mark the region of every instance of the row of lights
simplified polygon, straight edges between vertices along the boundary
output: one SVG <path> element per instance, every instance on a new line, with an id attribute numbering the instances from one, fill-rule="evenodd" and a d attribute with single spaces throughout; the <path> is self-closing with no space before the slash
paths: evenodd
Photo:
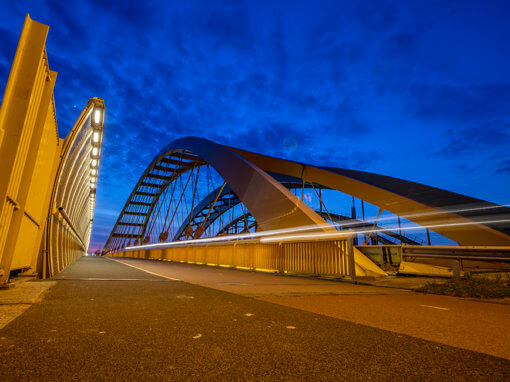
<path id="1" fill-rule="evenodd" d="M 92 138 L 92 150 L 91 155 L 92 161 L 91 160 L 90 180 L 91 188 L 93 191 L 96 187 L 98 172 L 99 151 L 100 147 L 100 131 L 102 124 L 103 111 L 100 107 L 96 106 L 92 112 L 92 121 L 91 125 L 93 129 Z"/>
<path id="2" fill-rule="evenodd" d="M 91 144 L 92 144 L 91 158 L 90 169 L 90 185 L 91 189 L 90 196 L 90 213 L 91 219 L 94 213 L 95 197 L 95 192 L 98 174 L 98 166 L 100 149 L 101 141 L 101 133 L 103 117 L 103 113 L 104 109 L 96 105 L 92 112 L 91 126 L 93 131 L 92 134 Z"/>
<path id="3" fill-rule="evenodd" d="M 90 196 L 90 202 L 91 200 L 90 206 L 91 210 L 90 208 L 90 214 L 91 218 L 92 218 L 94 210 L 95 199 L 95 195 L 92 191 L 91 193 Z"/>

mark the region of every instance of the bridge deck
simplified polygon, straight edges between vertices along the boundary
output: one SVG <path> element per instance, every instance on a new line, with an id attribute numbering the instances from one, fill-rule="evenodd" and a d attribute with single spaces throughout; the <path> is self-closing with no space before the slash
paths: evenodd
<path id="1" fill-rule="evenodd" d="M 98 379 L 137 380 L 141 379 L 164 380 L 219 380 L 232 379 L 259 380 L 348 379 L 353 380 L 382 379 L 386 380 L 419 379 L 477 379 L 505 380 L 509 378 L 510 361 L 487 355 L 284 306 L 236 294 L 157 276 L 105 258 L 86 257 L 79 260 L 56 277 L 56 285 L 47 292 L 46 297 L 0 331 L 0 380 L 40 380 Z M 261 275 L 275 278 L 277 284 L 288 283 L 289 278 Z M 300 297 L 325 297 L 309 295 L 303 292 Z M 292 283 L 302 284 L 292 277 Z M 167 267 L 173 264 L 160 263 Z"/>

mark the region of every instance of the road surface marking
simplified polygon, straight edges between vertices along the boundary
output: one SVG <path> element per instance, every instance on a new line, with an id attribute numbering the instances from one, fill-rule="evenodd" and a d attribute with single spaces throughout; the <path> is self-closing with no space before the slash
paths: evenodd
<path id="1" fill-rule="evenodd" d="M 254 285 L 250 283 L 239 282 L 220 282 L 217 284 L 222 285 Z"/>
<path id="2" fill-rule="evenodd" d="M 182 281 L 179 279 L 170 277 L 146 270 L 130 264 L 128 264 L 118 260 L 109 258 L 107 257 L 103 257 L 109 260 L 114 261 L 133 268 L 137 269 L 150 274 L 165 278 L 170 280 L 177 281 Z"/>
<path id="3" fill-rule="evenodd" d="M 449 310 L 449 308 L 439 307 L 427 305 L 421 305 L 419 306 L 425 307 L 432 308 L 440 310 Z"/>
<path id="4" fill-rule="evenodd" d="M 55 280 L 71 280 L 76 281 L 74 280 L 83 281 L 156 281 L 158 280 L 150 279 L 129 278 L 68 278 L 61 277 L 57 278 L 52 278 Z"/>

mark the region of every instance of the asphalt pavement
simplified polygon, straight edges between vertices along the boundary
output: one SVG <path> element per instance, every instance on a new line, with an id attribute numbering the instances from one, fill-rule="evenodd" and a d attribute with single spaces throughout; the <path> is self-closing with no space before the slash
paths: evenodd
<path id="1" fill-rule="evenodd" d="M 34 304 L 20 316 L 0 330 L 0 381 L 35 380 L 171 380 L 230 380 L 264 381 L 269 380 L 348 380 L 352 381 L 383 380 L 481 380 L 505 381 L 510 379 L 510 361 L 488 355 L 350 322 L 223 291 L 161 277 L 104 258 L 84 257 L 56 276 L 56 284 L 44 294 L 43 300 Z"/>
<path id="2" fill-rule="evenodd" d="M 499 300 L 476 300 L 413 292 L 409 289 L 396 288 L 395 285 L 406 285 L 411 288 L 418 288 L 424 281 L 417 278 L 402 278 L 405 280 L 385 279 L 378 280 L 376 285 L 358 285 L 331 279 L 327 280 L 312 277 L 292 276 L 269 273 L 193 264 L 131 258 L 116 258 L 115 260 L 164 277 L 177 278 L 189 283 L 260 299 L 266 301 L 348 321 L 465 349 L 479 352 L 510 360 L 510 305 Z"/>

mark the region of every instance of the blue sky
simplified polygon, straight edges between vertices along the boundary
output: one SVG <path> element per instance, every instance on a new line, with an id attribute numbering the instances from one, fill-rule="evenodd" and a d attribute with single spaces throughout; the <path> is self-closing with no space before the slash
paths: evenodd
<path id="1" fill-rule="evenodd" d="M 183 136 L 193 135 L 267 154 L 318 164 L 369 171 L 424 183 L 501 204 L 510 204 L 510 3 L 506 1 L 195 1 L 180 2 L 164 1 L 112 2 L 93 0 L 83 2 L 2 0 L 0 19 L 0 88 L 2 95 L 26 12 L 35 20 L 50 25 L 47 47 L 50 67 L 59 73 L 55 90 L 58 121 L 61 137 L 67 133 L 90 97 L 103 97 L 107 109 L 92 248 L 102 246 L 136 181 L 155 154 L 170 141 Z"/>

